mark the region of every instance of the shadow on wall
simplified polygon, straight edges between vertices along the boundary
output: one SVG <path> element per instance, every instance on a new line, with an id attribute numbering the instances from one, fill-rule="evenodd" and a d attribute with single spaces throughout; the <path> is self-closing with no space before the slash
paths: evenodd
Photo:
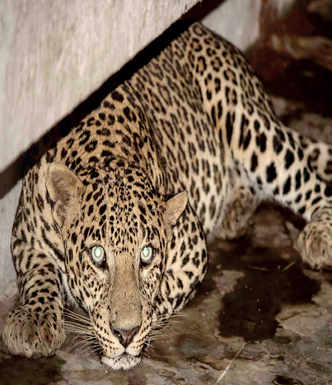
<path id="1" fill-rule="evenodd" d="M 24 175 L 30 167 L 34 165 L 44 153 L 56 145 L 57 141 L 63 137 L 87 115 L 93 110 L 97 108 L 102 100 L 114 89 L 155 56 L 192 22 L 200 20 L 213 10 L 222 4 L 226 0 L 206 0 L 199 3 L 187 12 L 180 20 L 176 22 L 159 37 L 154 40 L 149 46 L 139 53 L 117 73 L 106 80 L 100 88 L 94 92 L 71 113 L 48 131 L 40 140 L 33 144 L 25 153 L 18 156 L 16 160 L 0 173 L 0 200 L 6 195 Z"/>

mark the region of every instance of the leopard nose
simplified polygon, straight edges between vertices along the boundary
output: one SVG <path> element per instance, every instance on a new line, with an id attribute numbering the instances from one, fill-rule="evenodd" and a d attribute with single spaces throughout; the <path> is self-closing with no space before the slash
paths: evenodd
<path id="1" fill-rule="evenodd" d="M 113 335 L 114 335 L 118 338 L 121 344 L 125 347 L 127 347 L 132 341 L 135 335 L 136 335 L 140 328 L 140 326 L 139 326 L 129 329 L 114 328 L 111 324 L 111 328 Z"/>

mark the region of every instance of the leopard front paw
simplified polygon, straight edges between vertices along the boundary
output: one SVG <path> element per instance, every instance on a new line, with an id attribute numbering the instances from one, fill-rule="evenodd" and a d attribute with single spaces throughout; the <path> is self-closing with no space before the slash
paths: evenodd
<path id="1" fill-rule="evenodd" d="M 314 221 L 307 224 L 302 231 L 296 241 L 295 247 L 301 255 L 304 262 L 308 263 L 311 268 L 316 269 L 326 268 L 327 269 L 332 269 L 332 223 L 322 220 L 320 221 Z"/>
<path id="2" fill-rule="evenodd" d="M 28 357 L 48 356 L 53 354 L 64 342 L 65 336 L 63 320 L 63 316 L 61 312 L 56 313 L 48 309 L 43 312 L 36 312 L 27 305 L 16 307 L 7 317 L 2 335 L 4 343 L 6 344 L 10 353 L 16 355 L 22 355 Z"/>

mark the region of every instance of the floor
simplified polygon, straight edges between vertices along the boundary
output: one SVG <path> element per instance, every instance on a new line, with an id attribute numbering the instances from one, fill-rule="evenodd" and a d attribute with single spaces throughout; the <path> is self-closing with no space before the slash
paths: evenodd
<path id="1" fill-rule="evenodd" d="M 256 213 L 247 236 L 232 242 L 217 240 L 210 246 L 210 267 L 208 275 L 197 296 L 178 317 L 174 318 L 154 343 L 140 366 L 128 372 L 114 372 L 103 366 L 92 353 L 79 347 L 71 338 L 56 356 L 48 359 L 30 360 L 9 356 L 0 344 L 0 385 L 7 385 L 107 385 L 147 385 L 196 384 L 215 385 L 219 384 L 236 385 L 332 385 L 332 272 L 314 272 L 301 265 L 299 256 L 291 245 L 303 225 L 302 221 L 287 211 L 271 205 L 263 205 Z M 332 127 L 330 88 L 332 84 L 332 73 L 311 61 L 297 61 L 272 51 L 263 40 L 249 52 L 248 57 L 273 94 L 273 99 L 277 111 L 285 123 L 300 131 L 328 141 Z M 13 300 L 14 288 L 7 293 L 0 305 L 0 324 Z"/>

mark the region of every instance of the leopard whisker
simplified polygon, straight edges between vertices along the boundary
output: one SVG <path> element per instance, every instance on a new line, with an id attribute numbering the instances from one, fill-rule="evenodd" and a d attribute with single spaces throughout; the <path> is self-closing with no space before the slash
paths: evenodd
<path id="1" fill-rule="evenodd" d="M 157 330 L 166 327 L 164 326 L 169 326 L 169 324 L 180 324 L 183 319 L 185 319 L 185 315 L 182 313 L 175 313 L 177 314 L 173 314 L 170 318 L 169 316 L 165 317 L 163 317 L 154 322 L 153 323 L 152 328 L 153 330 Z"/>
<path id="2" fill-rule="evenodd" d="M 78 342 L 75 346 L 75 348 L 81 348 L 79 349 L 83 352 L 90 352 L 99 353 L 103 350 L 102 349 L 99 344 L 95 337 L 89 336 L 91 337 L 85 338 L 84 338 Z"/>
<path id="3" fill-rule="evenodd" d="M 86 343 L 85 345 L 86 349 L 92 351 L 94 353 L 98 353 L 96 354 L 102 353 L 102 349 L 100 345 L 96 340 L 96 342 L 90 341 L 85 341 Z"/>
<path id="4" fill-rule="evenodd" d="M 65 323 L 69 324 L 78 325 L 82 327 L 90 329 L 91 327 L 92 329 L 92 325 L 90 324 L 85 324 L 80 322 L 76 320 L 66 320 L 65 318 Z"/>
<path id="5" fill-rule="evenodd" d="M 80 314 L 68 309 L 65 309 L 64 314 L 70 319 L 78 321 L 84 324 L 86 324 L 91 325 L 91 321 L 90 318 L 84 315 Z"/>
<path id="6" fill-rule="evenodd" d="M 86 330 L 93 330 L 93 329 L 92 325 L 82 325 L 81 323 L 65 320 L 65 325 L 79 329 Z"/>
<path id="7" fill-rule="evenodd" d="M 84 328 L 77 327 L 76 325 L 65 325 L 65 329 L 68 333 L 79 334 L 90 336 L 95 336 L 93 330 L 88 330 Z"/>

